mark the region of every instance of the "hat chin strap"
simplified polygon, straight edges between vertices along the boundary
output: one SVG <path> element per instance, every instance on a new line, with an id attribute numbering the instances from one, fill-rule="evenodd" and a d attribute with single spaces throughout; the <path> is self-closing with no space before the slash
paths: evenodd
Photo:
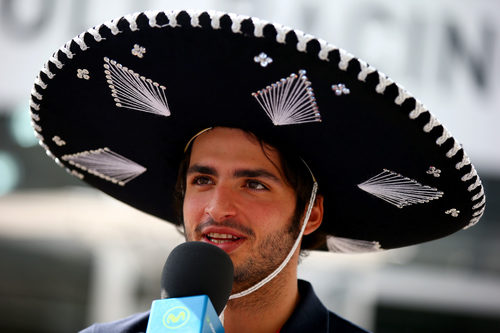
<path id="1" fill-rule="evenodd" d="M 243 297 L 252 293 L 259 289 L 269 282 L 281 272 L 291 259 L 301 241 L 303 235 L 313 207 L 316 197 L 318 186 L 317 182 L 314 181 L 312 190 L 309 202 L 307 211 L 299 234 L 296 239 L 294 244 L 287 256 L 280 265 L 271 273 L 265 278 L 251 287 L 241 292 L 230 295 L 229 300 L 238 298 Z"/>

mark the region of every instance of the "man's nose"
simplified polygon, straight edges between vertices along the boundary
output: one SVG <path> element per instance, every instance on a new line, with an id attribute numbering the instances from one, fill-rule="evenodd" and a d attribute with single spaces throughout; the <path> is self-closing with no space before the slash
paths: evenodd
<path id="1" fill-rule="evenodd" d="M 219 222 L 223 221 L 226 219 L 234 217 L 236 214 L 235 197 L 233 191 L 229 187 L 225 186 L 218 186 L 213 190 L 213 195 L 210 200 L 205 209 L 205 213 L 207 213 L 214 221 Z"/>

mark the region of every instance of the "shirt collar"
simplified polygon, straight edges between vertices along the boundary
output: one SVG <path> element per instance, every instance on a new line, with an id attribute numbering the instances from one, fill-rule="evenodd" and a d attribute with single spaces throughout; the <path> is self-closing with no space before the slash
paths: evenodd
<path id="1" fill-rule="evenodd" d="M 299 302 L 292 314 L 279 333 L 319 332 L 328 332 L 329 312 L 316 295 L 310 283 L 303 280 L 298 280 L 298 288 L 300 297 Z"/>

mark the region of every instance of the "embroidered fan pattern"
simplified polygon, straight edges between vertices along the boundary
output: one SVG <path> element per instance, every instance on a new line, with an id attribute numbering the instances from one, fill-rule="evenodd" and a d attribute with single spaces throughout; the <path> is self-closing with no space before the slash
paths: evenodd
<path id="1" fill-rule="evenodd" d="M 416 181 L 386 169 L 384 169 L 381 173 L 358 185 L 359 188 L 383 200 L 400 208 L 414 204 L 425 203 L 438 198 L 442 197 L 443 193 L 434 188 L 421 184 Z"/>
<path id="2" fill-rule="evenodd" d="M 89 173 L 117 184 L 123 186 L 130 181 L 146 171 L 146 168 L 114 152 L 107 148 L 100 148 L 100 149 L 62 156 L 62 159 L 79 168 Z"/>
<path id="3" fill-rule="evenodd" d="M 282 125 L 297 124 L 311 122 L 320 122 L 321 118 L 311 84 L 306 75 L 306 70 L 300 70 L 299 75 L 293 74 L 257 92 L 252 94 L 257 100 L 266 113 L 272 121 L 274 125 Z"/>
<path id="4" fill-rule="evenodd" d="M 341 253 L 354 253 L 377 252 L 383 250 L 379 242 L 375 241 L 369 241 L 353 239 L 345 238 L 330 235 L 326 237 L 327 243 L 327 247 L 330 252 Z"/>
<path id="5" fill-rule="evenodd" d="M 122 107 L 134 110 L 156 114 L 169 117 L 171 113 L 167 101 L 165 93 L 165 87 L 139 74 L 106 57 L 104 59 L 105 63 L 104 65 L 106 77 L 117 107 Z"/>

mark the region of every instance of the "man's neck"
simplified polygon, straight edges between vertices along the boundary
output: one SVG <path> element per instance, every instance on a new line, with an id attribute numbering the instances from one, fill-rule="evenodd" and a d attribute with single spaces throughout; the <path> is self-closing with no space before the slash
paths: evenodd
<path id="1" fill-rule="evenodd" d="M 229 301 L 224 312 L 224 325 L 226 333 L 264 332 L 275 333 L 279 331 L 291 315 L 299 300 L 296 272 L 287 272 L 287 266 L 280 274 L 267 284 L 258 290 L 249 295 Z"/>

